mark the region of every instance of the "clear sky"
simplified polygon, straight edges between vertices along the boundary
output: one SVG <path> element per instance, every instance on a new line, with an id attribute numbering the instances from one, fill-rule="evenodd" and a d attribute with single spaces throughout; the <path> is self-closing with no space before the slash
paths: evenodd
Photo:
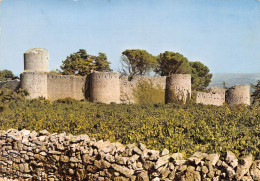
<path id="1" fill-rule="evenodd" d="M 0 4 L 0 25 L 1 29 L 0 42 L 0 70 L 8 69 L 17 74 L 23 71 L 23 53 L 30 48 L 44 48 L 48 50 L 50 55 L 50 70 L 59 68 L 62 62 L 68 55 L 84 48 L 89 54 L 96 55 L 100 52 L 106 53 L 113 69 L 116 70 L 120 65 L 120 55 L 126 49 L 144 49 L 154 55 L 167 51 L 179 52 L 192 61 L 200 61 L 207 65 L 213 73 L 229 72 L 234 73 L 260 73 L 260 0 L 7 0 L 6 0 L 2 0 Z"/>

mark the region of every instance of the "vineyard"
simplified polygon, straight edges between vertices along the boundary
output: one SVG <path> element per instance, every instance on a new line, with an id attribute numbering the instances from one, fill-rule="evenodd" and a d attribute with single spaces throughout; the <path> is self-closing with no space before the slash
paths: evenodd
<path id="1" fill-rule="evenodd" d="M 150 149 L 161 150 L 166 147 L 171 152 L 181 152 L 188 156 L 197 151 L 212 153 L 219 153 L 224 154 L 228 149 L 240 156 L 251 152 L 258 160 L 260 157 L 260 106 L 253 106 L 249 107 L 243 106 L 207 106 L 190 103 L 186 105 L 174 104 L 133 105 L 117 104 L 112 104 L 108 105 L 99 103 L 92 103 L 85 101 L 77 101 L 69 98 L 52 102 L 43 99 L 25 100 L 22 93 L 15 93 L 11 94 L 0 90 L 0 130 L 6 130 L 12 128 L 20 130 L 26 129 L 39 131 L 45 129 L 51 132 L 55 132 L 60 133 L 65 132 L 73 134 L 86 134 L 97 139 L 109 140 L 112 142 L 120 142 L 124 144 L 131 143 L 144 143 Z"/>

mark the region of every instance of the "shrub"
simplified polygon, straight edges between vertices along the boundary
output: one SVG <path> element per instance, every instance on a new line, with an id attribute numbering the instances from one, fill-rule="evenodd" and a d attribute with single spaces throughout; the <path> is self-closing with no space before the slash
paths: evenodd
<path id="1" fill-rule="evenodd" d="M 164 103 L 165 101 L 165 90 L 159 85 L 155 85 L 151 82 L 145 81 L 140 81 L 136 87 L 136 88 L 133 89 L 133 95 L 136 103 L 141 104 L 153 104 Z"/>

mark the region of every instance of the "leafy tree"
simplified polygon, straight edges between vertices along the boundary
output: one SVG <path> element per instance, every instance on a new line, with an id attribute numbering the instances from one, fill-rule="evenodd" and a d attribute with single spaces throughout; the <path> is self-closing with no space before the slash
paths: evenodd
<path id="1" fill-rule="evenodd" d="M 192 75 L 191 73 L 192 89 L 195 90 L 204 90 L 208 86 L 211 81 L 212 75 L 213 74 L 209 73 L 210 71 L 208 67 L 202 63 L 198 61 L 194 61 L 196 62 L 189 62 L 189 63 L 191 67 Z"/>
<path id="2" fill-rule="evenodd" d="M 109 67 L 110 62 L 107 61 L 107 58 L 105 54 L 103 53 L 99 53 L 99 56 L 95 56 L 87 54 L 86 50 L 82 49 L 81 49 L 77 52 L 72 54 L 65 59 L 67 60 L 62 61 L 62 63 L 61 67 L 62 71 L 61 71 L 63 75 L 77 75 L 84 76 L 90 74 L 92 70 L 102 71 L 106 71 L 111 70 Z"/>
<path id="3" fill-rule="evenodd" d="M 202 63 L 198 61 L 193 62 L 189 62 L 188 59 L 181 54 L 168 51 L 164 51 L 166 52 L 160 54 L 157 58 L 158 64 L 158 66 L 155 71 L 158 74 L 162 76 L 168 76 L 174 74 L 191 74 L 191 78 L 192 88 L 194 90 L 204 90 L 209 84 L 211 82 L 212 74 L 209 73 L 209 68 Z"/>
<path id="4" fill-rule="evenodd" d="M 4 69 L 6 70 L 0 70 L 0 81 L 13 80 L 11 79 L 15 78 L 14 73 L 13 75 L 12 71 L 8 70 Z"/>
<path id="5" fill-rule="evenodd" d="M 123 52 L 122 53 L 121 62 L 122 68 L 119 72 L 124 75 L 128 75 L 132 76 L 137 75 L 145 75 L 149 73 L 157 64 L 155 57 L 146 51 L 144 50 L 137 49 L 133 49 L 131 50 L 128 49 Z"/>
<path id="6" fill-rule="evenodd" d="M 155 70 L 156 73 L 162 76 L 168 76 L 174 74 L 189 74 L 190 72 L 190 66 L 187 58 L 182 55 L 183 54 L 168 51 L 164 51 L 166 52 L 160 54 L 157 58 L 158 65 L 156 69 Z"/>
<path id="7" fill-rule="evenodd" d="M 112 71 L 110 67 L 110 63 L 107 59 L 107 57 L 105 53 L 99 53 L 99 54 L 95 59 L 95 68 L 96 66 L 95 70 L 98 71 L 106 72 L 110 72 Z"/>
<path id="8" fill-rule="evenodd" d="M 253 100 L 253 104 L 259 103 L 260 101 L 260 80 L 257 81 L 259 82 L 255 85 L 252 85 L 252 88 L 255 89 L 253 93 L 252 94 Z"/>

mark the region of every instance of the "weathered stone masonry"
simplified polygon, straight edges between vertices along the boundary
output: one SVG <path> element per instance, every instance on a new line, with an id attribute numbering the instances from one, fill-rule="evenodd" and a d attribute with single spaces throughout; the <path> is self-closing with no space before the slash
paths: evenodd
<path id="1" fill-rule="evenodd" d="M 46 180 L 50 181 L 67 180 L 79 180 L 108 181 L 112 180 L 125 181 L 131 180 L 144 181 L 152 180 L 155 181 L 163 180 L 190 181 L 194 180 L 225 181 L 229 180 L 256 181 L 260 181 L 260 160 L 254 160 L 251 154 L 238 159 L 232 152 L 228 151 L 224 159 L 220 159 L 220 154 L 209 154 L 197 152 L 187 159 L 184 159 L 182 153 L 176 153 L 170 154 L 167 149 L 160 151 L 147 149 L 144 144 L 130 144 L 125 146 L 120 143 L 111 143 L 108 141 L 96 140 L 86 135 L 73 136 L 73 135 L 64 133 L 60 134 L 50 134 L 46 130 L 38 132 L 25 130 L 18 131 L 14 129 L 4 131 L 0 131 L 0 179 L 25 180 Z"/>
<path id="2" fill-rule="evenodd" d="M 165 90 L 165 97 L 166 103 L 170 103 L 175 100 L 171 99 L 173 93 L 180 99 L 185 101 L 191 94 L 191 75 L 185 74 L 176 74 L 168 77 L 162 76 L 163 77 L 133 76 L 130 81 L 127 76 L 119 77 L 119 73 L 107 72 L 94 72 L 87 76 L 83 77 L 68 75 L 58 75 L 50 74 L 48 69 L 49 57 L 48 51 L 44 49 L 36 48 L 27 51 L 24 55 L 24 71 L 21 75 L 21 82 L 19 86 L 17 82 L 8 81 L 6 82 L 0 82 L 0 87 L 9 87 L 13 89 L 20 87 L 27 90 L 29 94 L 28 98 L 31 99 L 41 97 L 51 100 L 57 100 L 57 99 L 70 97 L 78 100 L 87 99 L 93 102 L 98 102 L 109 103 L 113 102 L 118 103 L 136 103 L 133 94 L 133 90 L 138 85 L 140 81 L 146 81 L 151 83 L 155 86 L 159 86 Z M 226 102 L 232 105 L 243 104 L 250 105 L 250 87 L 247 85 L 238 85 L 226 90 L 219 87 L 213 87 L 207 92 L 197 92 L 196 102 L 208 105 L 214 105 L 221 106 Z"/>
<path id="3" fill-rule="evenodd" d="M 138 84 L 141 81 L 147 81 L 152 82 L 155 86 L 158 85 L 165 89 L 166 87 L 166 77 L 150 77 L 138 76 L 129 81 L 127 77 L 122 77 L 120 78 L 118 73 L 108 72 L 94 72 L 86 77 L 80 77 L 68 75 L 54 75 L 49 73 L 48 64 L 49 59 L 47 50 L 38 48 L 28 50 L 24 55 L 24 71 L 21 75 L 21 88 L 26 89 L 29 93 L 28 99 L 31 99 L 41 97 L 52 100 L 69 97 L 80 100 L 86 98 L 93 102 L 98 102 L 109 103 L 113 102 L 118 103 L 134 103 L 133 90 Z M 167 91 L 174 91 L 177 86 L 178 88 L 176 92 L 180 95 L 183 91 L 185 93 L 181 94 L 185 97 L 187 96 L 187 90 L 189 94 L 191 91 L 190 75 L 182 75 L 180 74 L 171 76 L 170 84 L 174 85 L 174 90 L 170 89 Z M 187 81 L 180 81 L 185 80 Z"/>

